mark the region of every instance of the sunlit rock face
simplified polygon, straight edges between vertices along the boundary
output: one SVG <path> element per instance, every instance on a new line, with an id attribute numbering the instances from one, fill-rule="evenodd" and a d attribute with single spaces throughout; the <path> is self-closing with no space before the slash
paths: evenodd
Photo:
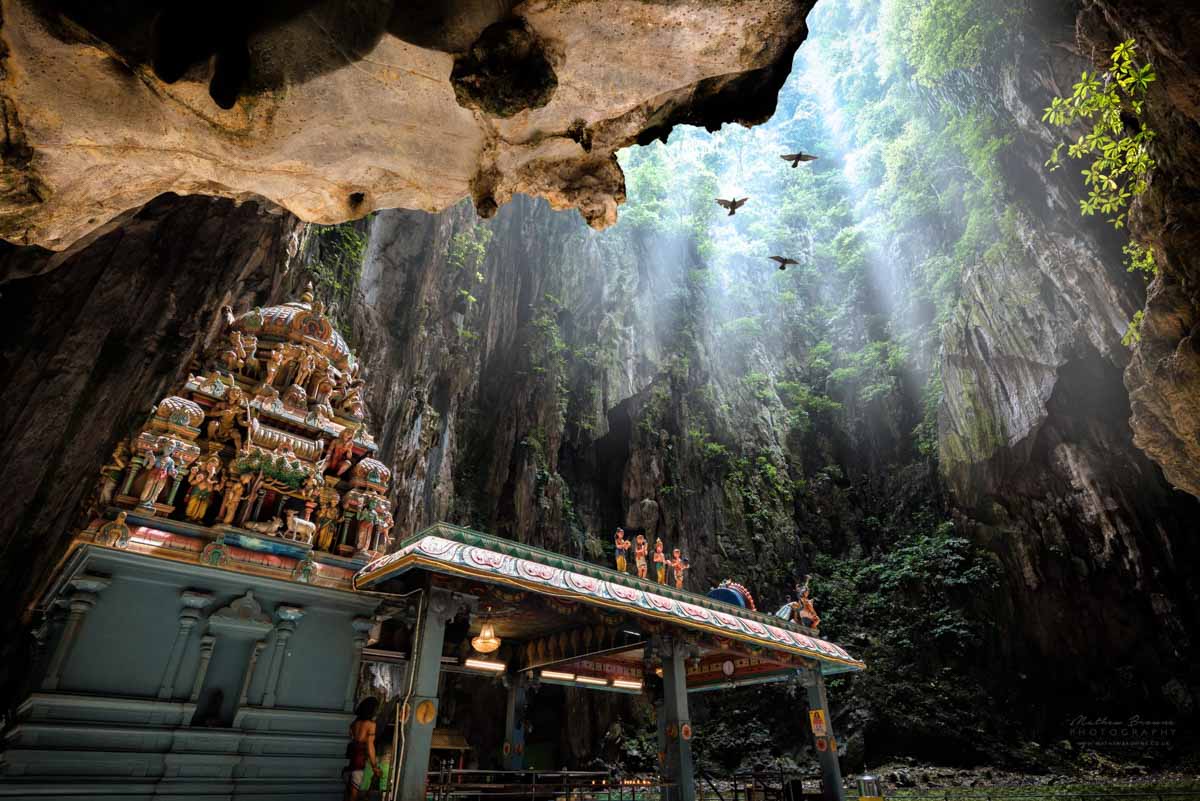
<path id="1" fill-rule="evenodd" d="M 62 250 L 115 217 L 165 192 L 270 200 L 308 221 L 333 224 L 382 208 L 440 210 L 468 195 L 485 217 L 517 192 L 544 197 L 556 208 L 576 208 L 595 228 L 611 224 L 624 197 L 624 179 L 613 155 L 618 148 L 667 134 L 673 125 L 760 121 L 768 117 L 805 29 L 810 0 L 748 0 L 659 4 L 634 0 L 497 2 L 454 0 L 414 11 L 409 4 L 382 0 L 245 3 L 92 3 L 87 0 L 9 0 L 3 3 L 1 102 L 4 114 L 5 151 L 0 179 L 0 238 Z"/>
<path id="2" fill-rule="evenodd" d="M 1092 66 L 1088 54 L 1048 44 L 1072 39 L 1073 12 L 1038 34 L 1026 34 L 995 76 L 975 77 L 975 92 L 991 91 L 998 112 L 1015 123 L 1016 132 L 999 165 L 1019 210 L 1009 222 L 1014 245 L 995 263 L 975 265 L 964 273 L 958 311 L 943 333 L 941 366 L 944 394 L 939 415 L 941 472 L 952 493 L 959 529 L 993 552 L 1003 568 L 1004 600 L 994 611 L 1006 633 L 1001 649 L 1018 665 L 1046 662 L 1057 680 L 1066 676 L 1097 698 L 1104 690 L 1098 659 L 1111 666 L 1138 665 L 1139 694 L 1172 698 L 1180 709 L 1192 709 L 1194 688 L 1179 692 L 1172 679 L 1189 669 L 1179 644 L 1196 625 L 1188 576 L 1196 557 L 1194 527 L 1197 500 L 1172 489 L 1173 471 L 1142 439 L 1138 389 L 1129 383 L 1143 356 L 1120 344 L 1129 321 L 1142 302 L 1144 288 L 1122 265 L 1121 236 L 1100 220 L 1080 216 L 1078 202 L 1083 191 L 1075 168 L 1049 173 L 1042 161 L 1062 135 L 1041 123 L 1042 108 Z M 1174 384 L 1175 399 L 1184 403 L 1187 390 Z M 1122 370 L 1132 393 L 1122 391 Z M 1194 410 L 1200 387 L 1190 394 Z"/>
<path id="3" fill-rule="evenodd" d="M 1131 423 L 1136 444 L 1162 467 L 1167 479 L 1178 488 L 1200 497 L 1200 227 L 1200 50 L 1200 18 L 1191 2 L 1175 0 L 1168 2 L 1097 2 L 1089 5 L 1078 17 L 1080 43 L 1097 54 L 1108 54 L 1118 42 L 1132 37 L 1159 75 L 1146 100 L 1146 120 L 1159 137 L 1153 155 L 1159 163 L 1150 186 L 1132 215 L 1133 229 L 1155 250 L 1161 273 L 1151 284 L 1141 328 L 1142 338 L 1124 375 L 1132 407 Z"/>

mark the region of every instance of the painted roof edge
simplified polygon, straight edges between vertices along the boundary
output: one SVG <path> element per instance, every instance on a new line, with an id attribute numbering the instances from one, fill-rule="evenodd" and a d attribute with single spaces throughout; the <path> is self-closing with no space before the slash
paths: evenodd
<path id="1" fill-rule="evenodd" d="M 707 630 L 769 648 L 798 654 L 821 661 L 823 673 L 864 670 L 866 665 L 848 654 L 844 649 L 786 621 L 689 592 L 679 590 L 551 552 L 449 524 L 438 523 L 403 541 L 397 551 L 370 563 L 355 575 L 353 583 L 356 588 L 373 584 L 415 568 L 482 578 L 548 591 L 560 590 L 598 604 L 613 606 L 646 616 L 671 619 L 688 627 Z"/>

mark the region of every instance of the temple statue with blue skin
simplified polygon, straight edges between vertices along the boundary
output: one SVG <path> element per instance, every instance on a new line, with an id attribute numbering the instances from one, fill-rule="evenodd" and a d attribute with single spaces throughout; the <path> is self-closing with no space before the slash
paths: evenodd
<path id="1" fill-rule="evenodd" d="M 390 470 L 374 458 L 375 444 L 365 426 L 356 360 L 309 292 L 295 302 L 226 315 L 203 371 L 159 403 L 102 470 L 84 525 L 26 616 L 37 646 L 30 655 L 30 684 L 8 728 L 0 766 L 0 798 L 341 799 L 352 710 L 368 688 L 361 679 L 367 664 L 388 664 L 403 677 L 386 703 L 397 712 L 376 738 L 396 751 L 388 798 L 423 801 L 437 779 L 428 774 L 446 676 L 504 684 L 502 778 L 541 793 L 540 773 L 525 770 L 526 709 L 540 687 L 559 686 L 645 697 L 658 719 L 659 787 L 664 801 L 695 800 L 689 694 L 785 680 L 805 686 L 827 801 L 844 797 L 823 677 L 863 669 L 864 664 L 792 615 L 761 613 L 748 589 L 729 580 L 705 595 L 681 589 L 684 559 L 652 559 L 658 580 L 598 565 L 440 522 L 391 548 Z M 466 627 L 469 651 L 453 648 L 446 635 L 449 622 Z M 553 797 L 570 775 L 560 774 L 544 792 Z M 662 582 L 669 564 L 676 581 Z M 406 635 L 380 639 L 384 629 Z"/>

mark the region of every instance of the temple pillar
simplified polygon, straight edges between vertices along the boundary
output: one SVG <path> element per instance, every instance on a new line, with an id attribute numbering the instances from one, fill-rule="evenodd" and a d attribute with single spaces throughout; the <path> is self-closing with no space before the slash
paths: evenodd
<path id="1" fill-rule="evenodd" d="M 239 707 L 247 705 L 249 689 L 258 660 L 266 645 L 266 640 L 258 640 L 254 642 L 244 675 L 238 703 Z"/>
<path id="2" fill-rule="evenodd" d="M 274 707 L 277 696 L 278 685 L 283 672 L 287 656 L 288 642 L 304 612 L 302 608 L 286 605 L 279 605 L 275 612 L 277 620 L 275 645 L 262 703 L 263 707 Z"/>
<path id="3" fill-rule="evenodd" d="M 184 607 L 179 616 L 179 626 L 176 635 L 157 695 L 159 699 L 170 699 L 174 694 L 174 689 L 181 663 L 184 650 L 191 635 L 191 631 L 199 621 L 203 609 L 212 602 L 213 596 L 207 593 L 189 591 L 181 592 L 181 601 Z"/>
<path id="4" fill-rule="evenodd" d="M 401 801 L 424 801 L 433 730 L 436 724 L 442 652 L 446 623 L 453 618 L 460 604 L 468 598 L 440 589 L 427 586 L 419 605 L 410 657 L 407 694 L 401 713 L 404 736 L 397 762 L 399 769 L 397 798 Z"/>
<path id="5" fill-rule="evenodd" d="M 42 690 L 54 690 L 58 688 L 62 672 L 68 660 L 86 616 L 98 599 L 98 593 L 111 584 L 109 579 L 85 574 L 70 580 L 70 584 L 74 589 L 69 601 L 67 618 L 58 642 L 50 661 L 42 686 Z"/>
<path id="6" fill-rule="evenodd" d="M 215 647 L 216 637 L 209 635 L 204 635 L 201 639 L 200 643 L 198 664 L 191 692 L 189 696 L 189 702 L 195 704 L 198 700 Z"/>
<path id="7" fill-rule="evenodd" d="M 174 506 L 176 497 L 183 480 L 183 475 L 182 468 L 180 468 L 180 472 L 173 478 L 166 502 L 167 505 Z"/>
<path id="8" fill-rule="evenodd" d="M 136 478 L 146 461 L 140 452 L 131 458 L 120 493 L 121 495 L 130 496 L 133 484 Z"/>
<path id="9" fill-rule="evenodd" d="M 352 652 L 352 660 L 345 693 L 343 710 L 350 713 L 354 710 L 362 653 L 367 643 L 371 631 L 374 625 L 374 621 L 365 617 L 355 617 L 352 621 L 351 625 L 354 632 Z"/>
<path id="10" fill-rule="evenodd" d="M 527 688 L 525 675 L 511 672 L 506 675 L 507 695 L 505 717 L 505 737 L 503 750 L 505 770 L 523 770 L 525 763 L 524 757 L 525 743 L 525 708 Z"/>
<path id="11" fill-rule="evenodd" d="M 663 637 L 661 649 L 663 668 L 663 710 L 665 714 L 666 755 L 665 778 L 667 785 L 664 794 L 665 801 L 695 801 L 696 796 L 691 746 L 692 732 L 687 704 L 686 670 L 687 644 L 677 638 Z"/>
<path id="12" fill-rule="evenodd" d="M 837 744 L 834 736 L 823 677 L 819 667 L 803 670 L 807 692 L 810 717 L 810 727 L 813 731 L 816 751 L 822 774 L 822 801 L 844 801 L 844 795 L 842 778 L 837 751 Z"/>

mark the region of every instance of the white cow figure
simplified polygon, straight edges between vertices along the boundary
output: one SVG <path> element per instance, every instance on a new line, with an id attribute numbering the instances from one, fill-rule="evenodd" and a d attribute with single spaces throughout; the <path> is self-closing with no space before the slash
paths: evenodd
<path id="1" fill-rule="evenodd" d="M 311 544 L 315 534 L 316 527 L 314 523 L 299 516 L 295 510 L 287 510 L 286 514 L 287 518 L 287 532 L 291 539 L 308 544 Z"/>

